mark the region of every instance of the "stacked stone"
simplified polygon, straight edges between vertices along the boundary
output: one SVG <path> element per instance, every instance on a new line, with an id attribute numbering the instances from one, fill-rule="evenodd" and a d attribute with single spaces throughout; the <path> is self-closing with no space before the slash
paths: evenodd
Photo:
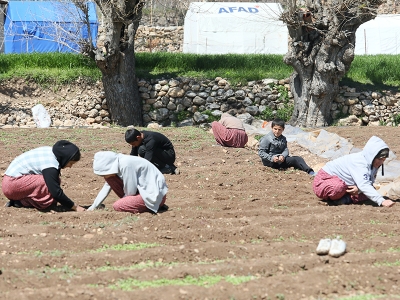
<path id="1" fill-rule="evenodd" d="M 255 118 L 260 118 L 260 114 L 268 107 L 273 113 L 289 104 L 293 104 L 293 98 L 289 90 L 288 79 L 284 80 L 266 79 L 259 81 L 253 81 L 243 85 L 232 86 L 227 80 L 218 77 L 213 80 L 197 80 L 189 78 L 181 78 L 154 80 L 138 80 L 139 90 L 143 105 L 143 119 L 146 125 L 154 123 L 164 126 L 175 125 L 182 126 L 209 123 L 210 113 L 218 118 L 224 111 L 240 117 L 249 123 Z M 91 86 L 78 79 L 76 84 L 66 89 L 61 89 L 58 95 L 52 98 L 48 97 L 43 104 L 50 115 L 53 127 L 100 126 L 109 125 L 111 121 L 101 81 Z M 388 90 L 384 93 L 369 91 L 358 92 L 353 88 L 341 87 L 340 93 L 332 104 L 331 111 L 333 119 L 338 119 L 341 115 L 350 117 L 339 120 L 340 125 L 393 125 L 393 115 L 400 114 L 399 102 L 400 98 L 400 93 L 392 93 Z M 10 99 L 0 102 L 0 127 L 36 127 L 32 117 L 31 108 L 39 102 L 37 100 L 18 102 Z M 287 104 L 280 93 L 283 87 L 288 91 L 289 99 Z M 43 97 L 49 92 L 38 91 L 31 95 Z M 12 97 L 17 98 L 20 96 L 14 93 Z M 186 117 L 182 122 L 182 116 Z"/>
<path id="2" fill-rule="evenodd" d="M 340 94 L 332 105 L 332 116 L 336 118 L 341 115 L 350 115 L 349 117 L 339 120 L 339 124 L 344 125 L 372 125 L 376 126 L 381 125 L 393 126 L 392 116 L 400 113 L 399 101 L 400 99 L 400 93 L 392 94 L 392 91 L 386 91 L 384 95 L 379 92 L 366 91 L 357 93 L 355 89 L 344 86 L 341 89 Z"/>
<path id="3" fill-rule="evenodd" d="M 168 12 L 166 11 L 152 11 L 152 13 L 143 13 L 143 14 L 140 21 L 140 26 L 158 26 L 162 27 L 173 26 L 182 26 L 184 23 L 184 15 L 177 10 L 176 10 Z M 149 7 L 146 8 L 150 9 Z M 148 2 L 145 3 L 148 4 Z"/>
<path id="4" fill-rule="evenodd" d="M 289 86 L 287 80 L 278 81 L 273 79 L 267 79 L 257 82 L 249 82 L 245 87 L 232 87 L 224 78 L 218 77 L 214 80 L 207 80 L 199 81 L 188 78 L 180 78 L 168 80 L 154 80 L 150 82 L 143 80 L 139 80 L 139 90 L 143 103 L 143 119 L 145 123 L 150 123 L 155 122 L 165 126 L 178 121 L 177 116 L 180 112 L 185 111 L 192 115 L 194 124 L 205 123 L 209 117 L 209 115 L 201 113 L 207 110 L 212 112 L 213 116 L 219 116 L 224 112 L 228 112 L 234 115 L 242 114 L 246 113 L 254 117 L 258 115 L 268 107 L 274 110 L 284 107 L 282 96 L 277 89 L 272 87 L 281 84 L 287 87 Z M 191 120 L 185 120 L 186 125 Z"/>
<path id="5" fill-rule="evenodd" d="M 181 53 L 183 50 L 183 38 L 184 30 L 182 26 L 166 27 L 160 27 L 140 26 L 137 31 L 135 38 L 135 52 L 162 52 Z"/>
<path id="6" fill-rule="evenodd" d="M 73 87 L 69 87 L 61 91 L 58 97 L 47 98 L 42 104 L 46 109 L 49 114 L 52 121 L 51 126 L 56 127 L 96 126 L 109 125 L 110 121 L 110 117 L 101 82 L 91 85 L 86 84 L 83 80 L 78 79 Z M 28 100 L 20 102 L 10 99 L 1 103 L 0 110 L 0 124 L 3 128 L 14 127 L 36 127 L 32 114 L 31 108 L 40 103 L 36 100 Z M 35 92 L 32 96 L 38 96 L 45 97 L 50 91 Z M 12 95 L 17 98 L 19 95 Z"/>

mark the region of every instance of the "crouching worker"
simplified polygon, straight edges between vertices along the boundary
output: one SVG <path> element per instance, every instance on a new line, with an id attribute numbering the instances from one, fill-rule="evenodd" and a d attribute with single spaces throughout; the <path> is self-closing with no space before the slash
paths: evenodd
<path id="1" fill-rule="evenodd" d="M 174 174 L 178 175 L 180 173 L 178 168 L 174 165 L 176 157 L 175 151 L 172 142 L 164 135 L 158 132 L 146 131 L 141 132 L 136 129 L 128 129 L 125 133 L 125 138 L 126 142 L 132 146 L 130 155 L 135 156 L 139 156 L 144 158 L 152 163 L 164 174 Z"/>
<path id="2" fill-rule="evenodd" d="M 215 121 L 211 123 L 212 129 L 213 134 L 217 143 L 223 146 L 229 147 L 242 148 L 247 144 L 248 138 L 242 121 L 238 118 L 227 113 L 223 113 L 219 122 Z"/>
<path id="3" fill-rule="evenodd" d="M 381 206 L 388 207 L 394 206 L 395 202 L 385 198 L 378 193 L 373 185 L 379 168 L 382 166 L 382 176 L 383 174 L 383 163 L 389 155 L 389 149 L 386 143 L 381 139 L 373 135 L 367 143 L 361 152 L 346 155 L 329 162 L 318 172 L 313 182 L 313 190 L 316 196 L 324 200 L 332 200 L 338 204 L 342 204 L 359 203 L 369 199 Z"/>
<path id="4" fill-rule="evenodd" d="M 68 209 L 80 212 L 86 209 L 76 204 L 65 195 L 60 185 L 60 170 L 66 168 L 71 167 L 81 158 L 79 148 L 71 142 L 65 140 L 61 140 L 55 143 L 53 147 L 47 146 L 41 147 L 25 152 L 14 159 L 6 170 L 2 183 L 2 190 L 5 196 L 10 200 L 5 206 L 23 207 L 27 207 L 39 209 L 45 209 L 54 204 L 59 203 Z"/>
<path id="5" fill-rule="evenodd" d="M 136 213 L 151 212 L 157 213 L 159 208 L 163 206 L 166 200 L 166 195 L 168 190 L 164 176 L 154 165 L 145 159 L 138 157 L 117 153 L 110 151 L 101 151 L 96 153 L 94 157 L 93 168 L 95 174 L 103 177 L 106 182 L 94 201 L 94 202 L 88 209 L 89 211 L 98 208 L 112 190 L 116 193 L 119 198 L 113 205 L 114 210 L 124 212 Z"/>

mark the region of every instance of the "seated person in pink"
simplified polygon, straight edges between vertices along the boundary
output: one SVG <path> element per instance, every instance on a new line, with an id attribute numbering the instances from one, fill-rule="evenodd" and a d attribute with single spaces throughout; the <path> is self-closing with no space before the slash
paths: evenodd
<path id="1" fill-rule="evenodd" d="M 345 155 L 327 163 L 316 175 L 313 182 L 313 190 L 316 196 L 324 200 L 332 200 L 340 204 L 345 204 L 358 203 L 369 199 L 380 206 L 389 207 L 393 206 L 396 202 L 383 198 L 373 186 L 378 170 L 382 165 L 382 176 L 383 174 L 383 163 L 389 155 L 389 150 L 388 146 L 383 140 L 376 136 L 372 136 L 367 143 L 361 152 Z"/>
<path id="2" fill-rule="evenodd" d="M 219 122 L 214 121 L 211 125 L 216 142 L 222 146 L 239 148 L 243 148 L 246 144 L 248 140 L 248 137 L 245 131 L 242 120 L 239 119 L 227 113 L 223 113 Z"/>
<path id="3" fill-rule="evenodd" d="M 113 205 L 114 210 L 124 212 L 136 213 L 151 212 L 157 213 L 164 204 L 166 200 L 166 195 L 168 190 L 164 176 L 153 164 L 144 158 L 107 151 L 100 151 L 95 154 L 94 158 L 93 167 L 94 173 L 103 177 L 106 182 L 98 194 L 93 203 L 88 209 L 90 211 L 99 207 L 109 194 L 112 189 L 120 199 L 116 201 Z"/>

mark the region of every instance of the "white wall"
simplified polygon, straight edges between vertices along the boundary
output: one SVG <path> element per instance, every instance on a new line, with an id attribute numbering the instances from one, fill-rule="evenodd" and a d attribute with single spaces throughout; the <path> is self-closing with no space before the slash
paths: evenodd
<path id="1" fill-rule="evenodd" d="M 283 9 L 279 3 L 254 3 L 232 2 L 192 2 L 185 17 L 183 51 L 185 53 L 208 54 L 226 54 L 230 53 L 245 54 L 286 54 L 288 50 L 288 31 L 286 25 L 277 19 Z M 375 19 L 361 25 L 356 33 L 355 55 L 400 54 L 400 15 L 378 15 Z"/>

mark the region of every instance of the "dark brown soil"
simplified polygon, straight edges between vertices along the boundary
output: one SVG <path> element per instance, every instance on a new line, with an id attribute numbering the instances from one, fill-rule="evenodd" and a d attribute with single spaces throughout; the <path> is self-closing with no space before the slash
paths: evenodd
<path id="1" fill-rule="evenodd" d="M 148 213 L 137 215 L 114 212 L 111 205 L 117 196 L 111 193 L 105 202 L 105 209 L 92 212 L 42 212 L 32 209 L 0 208 L 0 299 L 336 299 L 363 294 L 376 296 L 355 299 L 373 299 L 381 295 L 385 300 L 400 297 L 399 278 L 400 227 L 399 220 L 400 203 L 389 209 L 370 205 L 328 206 L 315 197 L 311 189 L 312 178 L 305 173 L 292 170 L 278 171 L 263 167 L 255 150 L 218 147 L 211 134 L 198 128 L 182 128 L 167 128 L 160 130 L 172 140 L 176 148 L 180 175 L 166 175 L 169 190 L 167 199 L 168 211 L 156 215 Z M 0 130 L 0 166 L 2 174 L 13 158 L 24 151 L 43 145 L 51 145 L 59 139 L 68 139 L 80 146 L 83 154 L 82 160 L 73 167 L 62 172 L 63 187 L 67 195 L 82 205 L 90 205 L 103 184 L 103 179 L 92 173 L 92 160 L 94 153 L 100 150 L 113 150 L 128 154 L 130 149 L 124 141 L 122 128 L 104 129 L 6 129 Z M 347 128 L 333 127 L 327 129 L 351 140 L 355 146 L 361 148 L 373 133 L 383 138 L 395 152 L 400 153 L 400 128 L 376 127 Z M 347 253 L 339 258 L 315 255 L 319 239 L 339 236 L 347 243 Z M 323 165 L 324 160 L 311 154 L 296 144 L 290 144 L 291 155 L 302 155 L 311 166 Z M 5 197 L 1 194 L 1 203 L 6 203 Z"/>

